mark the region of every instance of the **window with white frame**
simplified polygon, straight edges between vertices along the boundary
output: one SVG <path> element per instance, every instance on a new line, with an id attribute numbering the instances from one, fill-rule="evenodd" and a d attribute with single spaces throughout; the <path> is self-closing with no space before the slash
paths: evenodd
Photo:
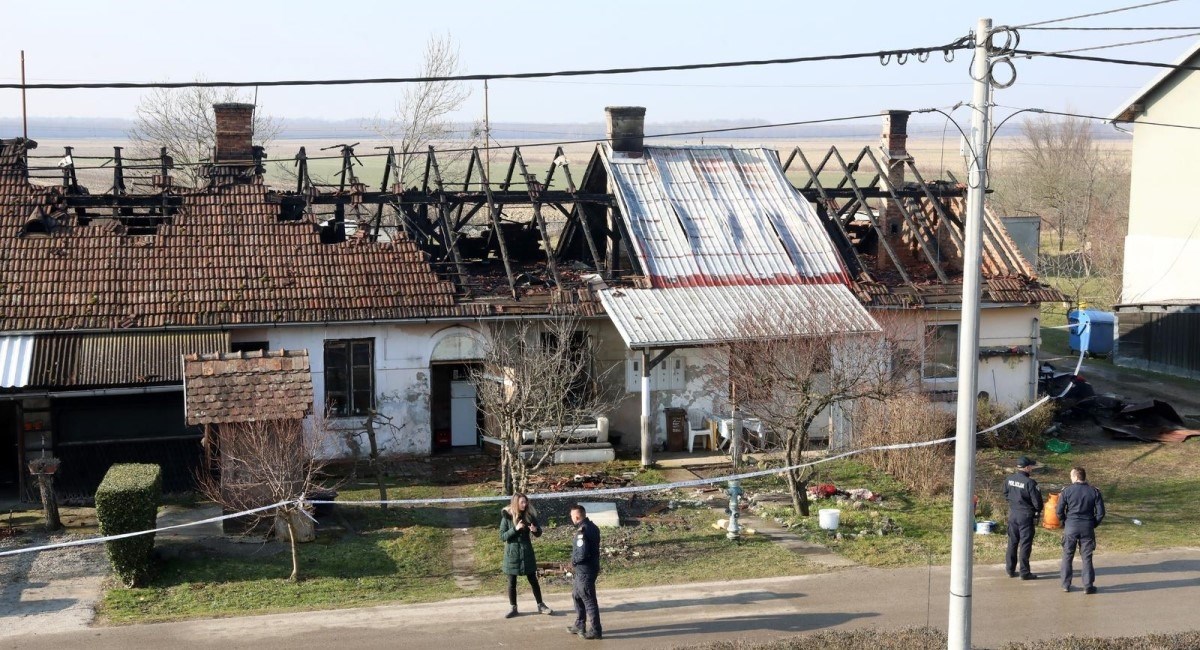
<path id="1" fill-rule="evenodd" d="M 325 340 L 324 356 L 325 405 L 330 416 L 339 417 L 366 415 L 373 406 L 374 394 L 374 339 L 357 339 Z"/>
<path id="2" fill-rule="evenodd" d="M 946 324 L 925 324 L 924 341 L 921 369 L 922 379 L 952 379 L 957 378 L 958 324 L 954 323 Z"/>

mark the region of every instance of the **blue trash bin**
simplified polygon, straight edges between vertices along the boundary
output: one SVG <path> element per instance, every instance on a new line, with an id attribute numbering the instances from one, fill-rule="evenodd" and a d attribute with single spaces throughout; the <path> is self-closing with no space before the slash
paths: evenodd
<path id="1" fill-rule="evenodd" d="M 1116 321 L 1115 313 L 1096 310 L 1071 310 L 1068 315 L 1069 330 L 1070 334 L 1069 343 L 1071 351 L 1084 351 L 1094 356 L 1106 356 L 1111 355 L 1114 345 L 1114 336 Z"/>

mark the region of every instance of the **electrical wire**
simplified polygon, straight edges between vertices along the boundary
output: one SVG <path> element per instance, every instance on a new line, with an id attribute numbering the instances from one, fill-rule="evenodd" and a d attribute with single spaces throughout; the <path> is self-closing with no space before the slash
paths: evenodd
<path id="1" fill-rule="evenodd" d="M 998 105 L 998 107 L 1015 109 L 1019 112 L 1031 112 L 1093 120 L 1107 122 L 1127 122 L 1122 120 L 1117 120 L 1107 117 L 1052 110 L 1040 108 L 1026 108 Z M 1139 120 L 1132 122 L 1138 125 L 1144 125 L 1155 126 L 1193 130 L 1200 130 L 1200 125 L 1193 125 L 1147 121 Z"/>
<path id="2" fill-rule="evenodd" d="M 1171 3 L 1178 0 L 1158 0 L 1158 1 L 1129 6 L 1104 11 L 1066 17 L 1035 22 L 1014 26 L 1014 28 L 1021 29 L 1062 22 L 1123 12 L 1153 6 Z"/>
<path id="3" fill-rule="evenodd" d="M 1023 29 L 1032 30 L 1080 31 L 1170 31 L 1193 30 L 1200 30 L 1200 26 L 1166 26 L 1154 27 L 1144 26 L 1142 27 L 1023 27 Z"/>
<path id="4" fill-rule="evenodd" d="M 930 52 L 941 51 L 947 59 L 953 51 L 969 48 L 967 36 L 952 42 L 935 46 L 787 58 L 619 68 L 488 74 L 444 75 L 440 76 L 351 79 L 231 81 L 147 82 L 48 83 L 28 84 L 10 83 L 0 84 L 0 89 L 128 89 L 222 87 L 362 85 L 471 81 L 625 74 L 652 72 L 700 70 L 870 58 L 879 58 L 884 65 L 894 57 L 901 65 L 911 55 L 916 55 L 919 62 L 928 60 Z"/>
<path id="5" fill-rule="evenodd" d="M 1200 31 L 1186 34 L 1134 41 L 1125 42 L 1096 46 L 1092 46 L 1044 53 L 1036 55 L 1031 55 L 1026 58 L 1033 58 L 1033 56 L 1051 56 L 1079 52 L 1090 51 L 1135 45 L 1152 43 L 1200 36 Z"/>
<path id="6" fill-rule="evenodd" d="M 780 123 L 654 134 L 644 134 L 644 138 L 660 138 L 733 132 L 769 128 L 798 126 L 865 119 L 879 119 L 880 113 L 870 113 L 857 115 Z M 608 138 L 589 138 L 585 139 L 529 143 L 512 145 L 451 148 L 435 150 L 439 153 L 462 153 L 488 150 L 558 146 L 573 144 L 587 144 L 603 142 Z M 320 160 L 343 159 L 342 154 L 321 156 L 305 156 L 307 161 Z M 296 158 L 281 159 L 280 158 L 262 159 L 262 163 L 296 163 Z M 174 162 L 175 167 L 210 165 L 210 160 L 201 162 Z M 125 165 L 122 169 L 159 169 L 161 165 Z M 426 156 L 425 150 L 411 152 L 393 152 L 393 156 Z M 355 154 L 356 158 L 378 157 L 389 156 L 386 152 Z M 107 166 L 74 167 L 76 170 L 97 169 L 112 169 Z M 930 108 L 911 111 L 917 113 L 937 111 L 941 109 Z M 29 167 L 36 170 L 59 169 L 56 167 Z"/>
<path id="7" fill-rule="evenodd" d="M 1028 58 L 1039 57 L 1047 57 L 1071 60 L 1075 60 L 1126 65 L 1172 69 L 1177 70 L 1200 71 L 1200 66 L 1135 60 L 1074 54 L 1069 54 L 1018 49 L 1014 51 L 1014 55 Z"/>

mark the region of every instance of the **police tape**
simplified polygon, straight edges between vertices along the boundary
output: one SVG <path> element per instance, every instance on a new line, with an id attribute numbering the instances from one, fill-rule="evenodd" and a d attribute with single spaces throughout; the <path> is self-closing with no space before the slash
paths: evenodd
<path id="1" fill-rule="evenodd" d="M 171 525 L 148 530 L 75 540 L 34 547 L 28 547 L 0 552 L 0 557 L 8 556 L 41 551 L 94 544 L 124 539 L 176 529 L 217 522 L 258 513 L 268 510 L 278 508 L 293 503 L 297 503 L 297 499 L 283 501 L 270 505 L 239 512 L 196 521 Z"/>
<path id="2" fill-rule="evenodd" d="M 532 500 L 577 499 L 582 495 L 589 497 L 644 493 L 689 488 L 774 475 L 827 463 L 865 453 L 914 449 L 944 444 L 957 440 L 957 435 L 925 441 L 882 445 L 852 450 L 794 465 L 733 474 L 710 478 L 703 478 L 660 484 L 537 494 L 527 495 Z M 430 499 L 350 500 L 341 501 L 297 499 L 282 501 L 271 505 L 231 514 L 149 530 L 0 552 L 0 557 L 67 547 L 99 543 L 225 520 L 257 513 L 295 503 L 301 506 L 315 505 L 363 506 L 394 505 L 401 506 L 501 502 L 512 500 L 510 496 L 491 496 L 434 498 Z M 976 432 L 976 436 L 992 432 L 1016 421 L 1052 399 L 1061 399 L 1069 390 L 1070 386 L 1057 396 L 1045 396 L 1001 422 Z M 1084 354 L 1081 350 L 1075 370 L 1076 376 L 1081 369 Z"/>

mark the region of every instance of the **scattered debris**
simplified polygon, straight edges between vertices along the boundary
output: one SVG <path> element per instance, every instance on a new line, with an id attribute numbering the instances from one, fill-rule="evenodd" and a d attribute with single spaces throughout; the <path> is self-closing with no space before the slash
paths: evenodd
<path id="1" fill-rule="evenodd" d="M 1104 430 L 1118 439 L 1131 439 L 1147 442 L 1174 443 L 1183 442 L 1192 437 L 1200 435 L 1200 430 L 1189 429 L 1173 407 L 1164 401 L 1153 399 L 1123 405 L 1116 413 L 1111 416 L 1100 418 L 1100 425 Z"/>

